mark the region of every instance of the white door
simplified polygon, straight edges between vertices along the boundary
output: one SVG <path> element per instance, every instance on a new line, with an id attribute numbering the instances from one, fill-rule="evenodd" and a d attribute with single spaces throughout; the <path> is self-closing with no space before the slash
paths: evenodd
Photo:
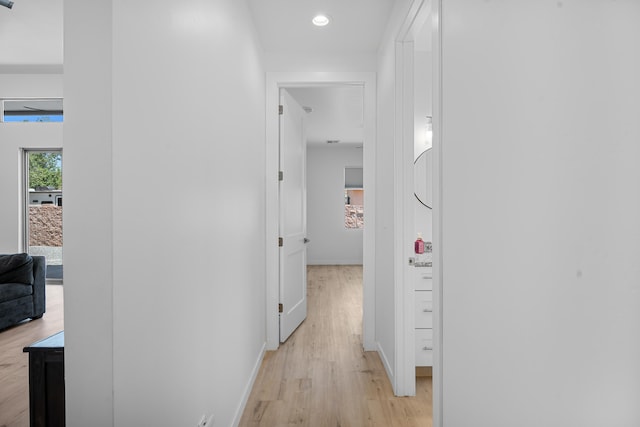
<path id="1" fill-rule="evenodd" d="M 279 187 L 280 213 L 280 235 L 282 242 L 280 253 L 280 342 L 284 342 L 306 317 L 307 309 L 306 241 L 307 226 L 306 221 L 306 142 L 304 138 L 304 110 L 286 90 L 282 89 L 280 99 L 282 108 L 280 118 L 280 169 L 282 176 Z"/>

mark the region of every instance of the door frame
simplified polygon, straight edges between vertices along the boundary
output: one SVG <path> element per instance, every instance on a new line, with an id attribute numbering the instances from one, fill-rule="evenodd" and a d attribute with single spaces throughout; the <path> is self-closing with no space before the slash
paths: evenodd
<path id="1" fill-rule="evenodd" d="M 397 120 L 396 139 L 402 143 L 396 145 L 395 179 L 396 183 L 396 218 L 395 229 L 396 277 L 396 350 L 397 362 L 396 395 L 415 395 L 415 360 L 414 349 L 415 331 L 413 327 L 414 293 L 413 284 L 407 277 L 407 252 L 413 231 L 413 211 L 407 199 L 413 199 L 413 195 L 402 189 L 409 183 L 413 186 L 413 129 L 414 113 L 413 90 L 413 34 L 424 21 L 421 17 L 430 6 L 432 29 L 432 113 L 433 185 L 432 225 L 433 229 L 433 340 L 434 344 L 432 376 L 433 416 L 433 427 L 442 427 L 443 401 L 443 248 L 442 221 L 443 214 L 442 183 L 442 126 L 443 120 L 442 101 L 443 97 L 442 78 L 442 0 L 414 0 L 408 10 L 403 24 L 397 34 L 395 46 L 396 74 L 396 88 L 395 109 Z"/>
<path id="2" fill-rule="evenodd" d="M 266 72 L 266 136 L 265 145 L 266 163 L 265 167 L 266 239 L 265 253 L 266 257 L 265 275 L 266 291 L 266 350 L 276 350 L 279 345 L 279 327 L 278 314 L 279 292 L 279 253 L 278 244 L 279 198 L 278 194 L 279 140 L 278 130 L 279 118 L 278 111 L 280 88 L 327 86 L 339 84 L 355 84 L 362 85 L 364 89 L 364 135 L 363 152 L 364 186 L 366 190 L 364 210 L 366 217 L 366 223 L 363 233 L 363 346 L 365 351 L 375 350 L 375 279 L 374 271 L 375 261 L 375 163 L 376 141 L 376 74 L 372 72 Z"/>

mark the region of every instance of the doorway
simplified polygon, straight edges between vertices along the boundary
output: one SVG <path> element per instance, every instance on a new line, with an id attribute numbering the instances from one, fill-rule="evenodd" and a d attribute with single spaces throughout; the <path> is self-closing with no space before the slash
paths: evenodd
<path id="1" fill-rule="evenodd" d="M 429 351 L 428 364 L 432 366 L 433 426 L 442 426 L 442 400 L 442 253 L 441 245 L 442 239 L 441 154 L 442 92 L 440 19 L 441 3 L 416 0 L 412 5 L 397 35 L 395 47 L 396 84 L 395 105 L 394 112 L 401 122 L 398 145 L 395 154 L 401 161 L 397 162 L 396 179 L 408 184 L 396 201 L 401 208 L 401 232 L 396 237 L 396 244 L 400 249 L 396 262 L 401 268 L 397 269 L 396 282 L 403 284 L 407 281 L 413 285 L 398 290 L 398 297 L 401 302 L 400 310 L 396 310 L 396 336 L 401 337 L 401 344 L 398 348 L 399 391 L 410 396 L 415 393 L 416 367 L 420 350 Z M 428 275 L 420 274 L 407 258 L 413 257 L 416 234 L 427 222 L 431 222 L 430 238 L 432 242 L 431 271 Z M 424 203 L 415 194 L 414 180 L 419 178 L 422 174 L 415 174 L 414 163 L 429 146 L 432 170 L 423 176 L 431 176 L 431 200 Z M 429 323 L 420 325 L 415 311 L 421 301 L 425 303 L 421 312 L 429 312 Z M 419 287 L 423 279 L 428 279 L 429 298 L 418 299 L 416 293 L 426 289 Z M 415 103 L 417 96 L 423 103 L 426 97 L 430 102 L 420 105 Z M 423 333 L 429 328 L 429 336 Z M 425 89 L 425 84 L 430 87 L 430 91 Z M 425 221 L 424 217 L 430 217 L 430 221 Z M 412 313 L 406 317 L 402 313 Z M 418 140 L 426 138 L 423 143 Z"/>
<path id="2" fill-rule="evenodd" d="M 62 220 L 63 198 L 62 169 L 62 149 L 23 149 L 23 174 L 22 178 L 24 219 L 23 224 L 23 250 L 31 255 L 45 256 L 47 265 L 46 282 L 63 282 L 63 229 Z"/>
<path id="3" fill-rule="evenodd" d="M 307 217 L 308 236 L 311 241 L 308 246 L 308 265 L 351 265 L 363 263 L 363 234 L 365 222 L 363 172 L 363 85 L 339 85 L 292 88 L 287 90 L 306 112 L 305 119 L 305 136 L 307 152 Z"/>
<path id="4" fill-rule="evenodd" d="M 373 208 L 375 201 L 374 179 L 373 175 L 375 156 L 375 73 L 324 73 L 320 76 L 316 73 L 278 73 L 267 73 L 267 111 L 266 136 L 267 176 L 275 179 L 266 181 L 266 221 L 267 225 L 266 270 L 267 294 L 266 302 L 267 316 L 266 322 L 267 334 L 267 349 L 274 350 L 279 346 L 279 320 L 278 315 L 279 293 L 279 249 L 277 244 L 279 236 L 278 176 L 279 168 L 278 137 L 278 110 L 280 89 L 284 88 L 327 87 L 339 85 L 357 85 L 363 87 L 364 97 L 363 151 L 364 185 L 369 189 L 364 208 L 367 213 L 367 225 L 363 231 L 363 346 L 365 350 L 375 350 L 374 340 L 375 334 L 373 329 L 375 302 L 373 298 L 374 272 L 375 213 Z"/>
<path id="5" fill-rule="evenodd" d="M 281 88 L 280 131 L 280 235 L 283 240 L 280 252 L 280 341 L 284 342 L 291 331 L 297 327 L 305 316 L 307 284 L 304 278 L 308 266 L 363 265 L 364 198 L 363 179 L 363 136 L 364 108 L 363 85 L 337 84 L 308 87 Z M 303 283 L 302 295 L 298 286 Z M 302 266 L 301 259 L 307 260 Z"/>

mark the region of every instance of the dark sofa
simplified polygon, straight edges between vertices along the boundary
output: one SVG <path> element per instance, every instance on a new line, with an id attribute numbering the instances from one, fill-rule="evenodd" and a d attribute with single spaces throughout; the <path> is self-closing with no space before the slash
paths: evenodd
<path id="1" fill-rule="evenodd" d="M 45 311 L 46 259 L 42 256 L 32 256 L 25 254 L 14 254 L 10 255 L 0 255 L 0 330 L 4 329 L 29 318 L 34 319 L 41 318 Z"/>

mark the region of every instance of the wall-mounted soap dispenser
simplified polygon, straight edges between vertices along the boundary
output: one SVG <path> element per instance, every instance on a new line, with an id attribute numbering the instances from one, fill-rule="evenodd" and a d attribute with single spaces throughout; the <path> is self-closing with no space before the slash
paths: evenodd
<path id="1" fill-rule="evenodd" d="M 418 233 L 418 236 L 414 244 L 414 251 L 416 255 L 423 254 L 425 251 L 425 246 L 421 233 Z"/>
<path id="2" fill-rule="evenodd" d="M 432 246 L 431 242 L 427 242 L 423 241 L 421 233 L 418 233 L 417 239 L 414 243 L 414 250 L 415 256 L 409 259 L 409 264 L 418 267 L 432 267 Z"/>

